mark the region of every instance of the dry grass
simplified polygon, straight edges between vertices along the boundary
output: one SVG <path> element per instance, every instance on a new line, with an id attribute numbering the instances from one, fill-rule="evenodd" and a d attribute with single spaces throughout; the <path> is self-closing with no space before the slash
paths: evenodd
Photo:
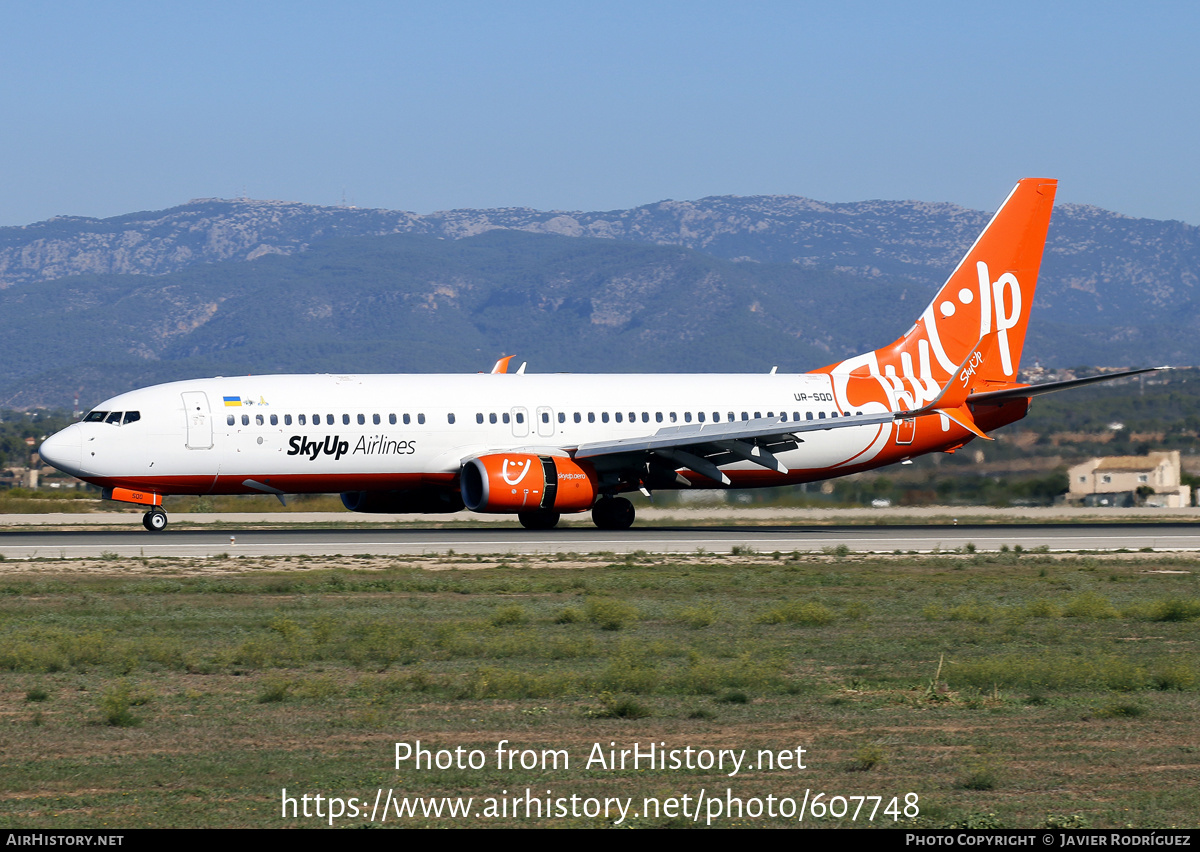
<path id="1" fill-rule="evenodd" d="M 661 557 L 645 554 L 614 564 L 611 556 L 513 560 L 458 557 L 182 561 L 134 560 L 4 563 L 0 589 L 0 827 L 279 826 L 282 791 L 373 798 L 379 788 L 409 795 L 495 796 L 502 790 L 600 797 L 735 795 L 920 796 L 921 825 L 1193 826 L 1200 765 L 1196 563 L 1188 558 L 1062 558 L 1017 554 L 772 559 L 767 555 Z M 585 765 L 594 748 L 635 744 L 780 752 L 804 747 L 806 769 L 613 771 Z M 420 741 L 432 748 L 480 748 L 490 759 L 484 770 L 394 768 L 394 743 Z M 569 769 L 496 769 L 495 748 L 504 739 L 517 749 L 567 750 Z M 436 825 L 605 824 L 601 818 L 429 820 Z M 628 821 L 644 826 L 691 822 L 664 817 Z M 789 822 L 745 819 L 714 824 L 783 825 Z"/>

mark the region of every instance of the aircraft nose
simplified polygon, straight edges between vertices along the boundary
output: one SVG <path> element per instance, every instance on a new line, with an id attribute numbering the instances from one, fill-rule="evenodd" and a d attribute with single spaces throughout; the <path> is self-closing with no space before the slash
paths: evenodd
<path id="1" fill-rule="evenodd" d="M 46 439 L 39 449 L 39 455 L 43 460 L 59 470 L 74 475 L 78 475 L 80 471 L 81 451 L 81 438 L 80 431 L 76 425 L 72 425 Z"/>

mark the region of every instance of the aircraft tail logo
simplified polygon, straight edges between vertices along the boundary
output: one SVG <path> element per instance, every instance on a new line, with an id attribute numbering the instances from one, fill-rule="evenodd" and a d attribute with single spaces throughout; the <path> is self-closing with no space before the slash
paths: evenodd
<path id="1" fill-rule="evenodd" d="M 985 336 L 995 333 L 990 356 L 958 379 L 970 382 L 972 388 L 1001 387 L 1015 382 L 1038 278 L 1057 182 L 1049 179 L 1028 178 L 1020 181 L 909 332 L 888 346 L 822 369 L 833 377 L 836 395 L 850 407 L 861 407 L 872 402 L 884 402 L 891 409 L 919 409 L 935 398 Z"/>

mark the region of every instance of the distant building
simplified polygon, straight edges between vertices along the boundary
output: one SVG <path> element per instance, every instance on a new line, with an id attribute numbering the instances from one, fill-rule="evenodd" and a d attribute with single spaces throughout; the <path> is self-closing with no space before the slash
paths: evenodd
<path id="1" fill-rule="evenodd" d="M 1181 454 L 1177 451 L 1150 452 L 1147 456 L 1120 456 L 1093 458 L 1069 469 L 1070 484 L 1067 498 L 1068 502 L 1090 506 L 1130 507 L 1140 505 L 1176 508 L 1190 505 L 1190 489 L 1181 483 Z"/>

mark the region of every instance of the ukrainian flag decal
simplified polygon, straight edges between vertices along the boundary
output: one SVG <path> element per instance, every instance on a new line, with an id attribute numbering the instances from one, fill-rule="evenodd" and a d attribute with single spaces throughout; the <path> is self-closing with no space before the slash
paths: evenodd
<path id="1" fill-rule="evenodd" d="M 225 407 L 238 407 L 242 405 L 240 396 L 223 396 Z"/>

